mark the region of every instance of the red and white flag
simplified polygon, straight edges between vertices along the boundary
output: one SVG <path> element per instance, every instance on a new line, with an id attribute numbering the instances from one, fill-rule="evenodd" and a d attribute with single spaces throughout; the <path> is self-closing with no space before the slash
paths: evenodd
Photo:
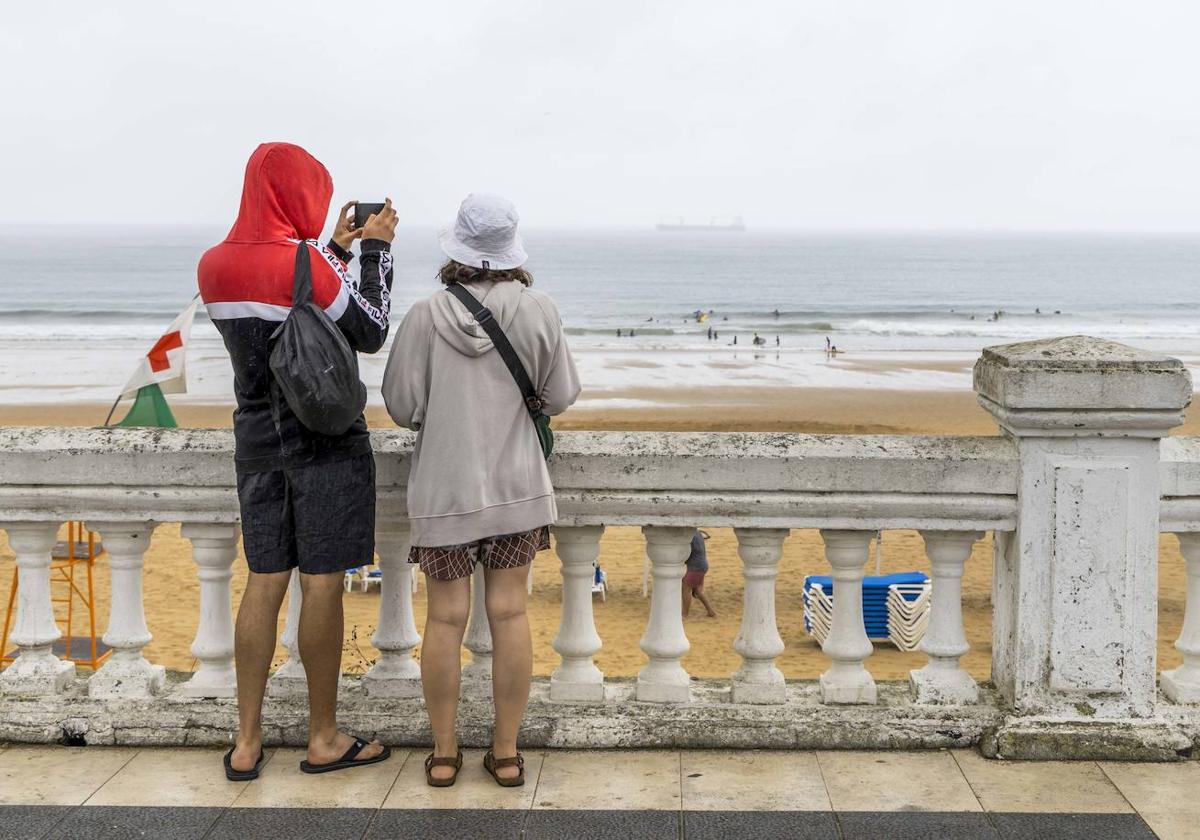
<path id="1" fill-rule="evenodd" d="M 171 324 L 150 350 L 141 360 L 122 391 L 121 397 L 132 397 L 142 388 L 156 383 L 164 393 L 187 393 L 185 365 L 187 344 L 199 300 L 197 297 Z"/>

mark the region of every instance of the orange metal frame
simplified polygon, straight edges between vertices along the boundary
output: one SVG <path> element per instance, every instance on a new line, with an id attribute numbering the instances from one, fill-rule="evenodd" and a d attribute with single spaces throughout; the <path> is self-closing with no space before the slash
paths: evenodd
<path id="1" fill-rule="evenodd" d="M 50 598 L 54 604 L 66 604 L 66 619 L 65 648 L 63 659 L 95 669 L 110 655 L 112 651 L 98 652 L 95 613 L 93 567 L 97 558 L 104 553 L 103 547 L 97 555 L 95 533 L 87 531 L 87 555 L 76 557 L 76 548 L 84 533 L 83 523 L 68 522 L 67 557 L 55 558 L 50 565 L 52 594 L 56 583 L 65 588 L 65 594 Z M 90 641 L 90 657 L 74 658 L 71 653 L 74 625 L 74 610 L 76 598 L 80 600 L 87 614 L 88 626 L 87 637 Z M 0 666 L 10 664 L 15 658 L 6 655 L 9 636 L 19 584 L 19 570 L 14 567 L 2 635 L 0 639 Z M 76 582 L 75 571 L 78 564 L 86 565 L 86 591 Z"/>

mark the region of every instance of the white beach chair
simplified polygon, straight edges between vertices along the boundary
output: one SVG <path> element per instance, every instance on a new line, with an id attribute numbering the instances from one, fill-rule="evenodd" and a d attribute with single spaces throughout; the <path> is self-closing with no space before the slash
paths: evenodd
<path id="1" fill-rule="evenodd" d="M 606 602 L 607 586 L 607 578 L 606 574 L 601 568 L 598 563 L 594 563 L 594 573 L 592 591 L 592 595 L 600 594 L 602 602 Z"/>
<path id="2" fill-rule="evenodd" d="M 927 629 L 930 615 L 932 583 L 928 581 L 924 583 L 896 584 L 890 585 L 887 600 L 888 628 L 888 639 L 899 649 L 903 651 L 915 650 L 919 645 Z"/>

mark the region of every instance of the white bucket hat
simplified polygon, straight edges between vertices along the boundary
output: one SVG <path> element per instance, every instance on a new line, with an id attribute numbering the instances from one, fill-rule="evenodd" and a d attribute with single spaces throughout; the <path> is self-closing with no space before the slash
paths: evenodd
<path id="1" fill-rule="evenodd" d="M 470 267 L 498 270 L 517 268 L 527 262 L 527 254 L 517 230 L 519 219 L 515 206 L 507 199 L 497 195 L 473 192 L 462 201 L 454 225 L 439 232 L 439 242 L 443 251 L 450 259 Z"/>

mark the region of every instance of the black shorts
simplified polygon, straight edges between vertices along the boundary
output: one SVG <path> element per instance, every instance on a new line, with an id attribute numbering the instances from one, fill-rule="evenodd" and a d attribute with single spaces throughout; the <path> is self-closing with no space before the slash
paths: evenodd
<path id="1" fill-rule="evenodd" d="M 275 573 L 297 568 L 304 574 L 338 573 L 374 562 L 375 494 L 375 465 L 373 454 L 365 453 L 346 459 L 311 466 L 238 475 L 238 488 L 244 549 L 250 571 L 257 573 Z"/>

